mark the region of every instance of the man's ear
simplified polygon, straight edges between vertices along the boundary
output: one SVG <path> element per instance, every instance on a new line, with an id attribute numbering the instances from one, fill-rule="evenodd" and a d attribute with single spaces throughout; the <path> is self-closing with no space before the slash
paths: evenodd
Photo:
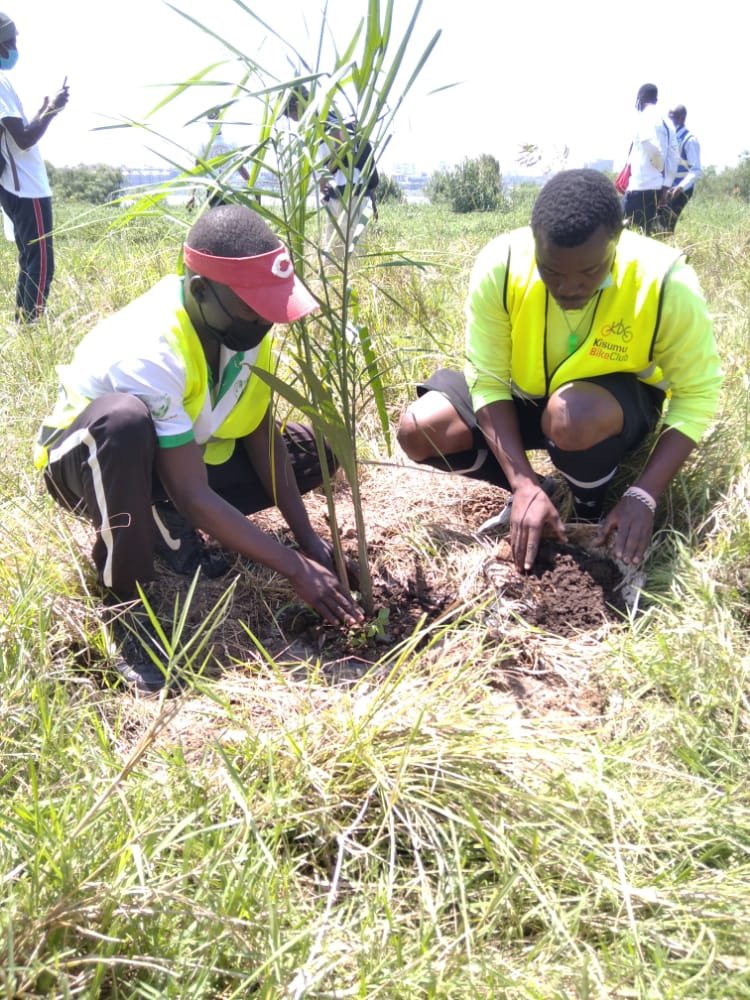
<path id="1" fill-rule="evenodd" d="M 206 293 L 206 286 L 205 281 L 201 276 L 193 274 L 189 277 L 188 285 L 190 293 L 196 301 L 201 302 L 204 300 Z"/>

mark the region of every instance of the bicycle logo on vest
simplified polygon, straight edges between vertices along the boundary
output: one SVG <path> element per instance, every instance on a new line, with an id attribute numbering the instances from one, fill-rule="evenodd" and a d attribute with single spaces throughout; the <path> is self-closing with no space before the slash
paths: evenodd
<path id="1" fill-rule="evenodd" d="M 625 344 L 632 340 L 633 334 L 631 328 L 627 326 L 622 320 L 618 320 L 605 327 L 602 332 L 606 336 L 619 336 Z"/>
<path id="2" fill-rule="evenodd" d="M 633 331 L 621 320 L 617 320 L 608 325 L 601 330 L 601 335 L 595 338 L 590 352 L 592 356 L 599 357 L 610 361 L 623 362 L 628 356 L 628 348 L 624 346 L 633 339 Z M 623 344 L 613 343 L 610 338 L 619 337 Z"/>

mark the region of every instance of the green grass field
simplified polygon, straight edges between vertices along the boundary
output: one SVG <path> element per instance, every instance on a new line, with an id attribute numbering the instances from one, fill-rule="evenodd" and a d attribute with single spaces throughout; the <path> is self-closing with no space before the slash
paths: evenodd
<path id="1" fill-rule="evenodd" d="M 47 315 L 36 327 L 17 328 L 12 320 L 15 248 L 2 244 L 0 339 L 4 460 L 0 480 L 0 995 L 9 998 L 438 998 L 739 1000 L 750 995 L 750 808 L 749 755 L 750 477 L 747 472 L 750 351 L 750 208 L 738 200 L 705 202 L 697 195 L 677 230 L 709 298 L 726 373 L 717 425 L 670 489 L 649 571 L 649 602 L 642 616 L 611 631 L 589 664 L 604 709 L 580 723 L 559 715 L 501 709 L 494 680 L 499 656 L 472 616 L 434 628 L 422 646 L 407 642 L 388 668 L 349 686 L 330 683 L 311 663 L 301 672 L 259 650 L 248 636 L 245 662 L 226 662 L 224 683 L 198 679 L 184 697 L 162 703 L 137 701 L 99 681 L 108 641 L 96 624 L 92 575 L 75 524 L 47 496 L 31 462 L 32 440 L 57 388 L 54 370 L 98 317 L 120 306 L 174 267 L 185 219 L 153 217 L 113 230 L 114 211 L 58 205 L 57 273 Z M 463 294 L 474 255 L 494 233 L 528 221 L 528 204 L 509 214 L 456 216 L 429 206 L 384 206 L 351 277 L 383 362 L 388 414 L 394 422 L 414 382 L 441 358 L 461 356 Z M 364 454 L 387 458 L 374 413 L 361 423 Z M 394 250 L 421 266 L 382 267 Z M 203 654 L 193 646 L 184 656 L 196 668 Z"/>

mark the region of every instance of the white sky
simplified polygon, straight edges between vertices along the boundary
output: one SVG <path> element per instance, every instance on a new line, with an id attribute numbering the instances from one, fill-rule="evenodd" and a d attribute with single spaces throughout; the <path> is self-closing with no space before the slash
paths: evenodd
<path id="1" fill-rule="evenodd" d="M 747 91 L 747 14 L 732 0 L 651 0 L 640 8 L 599 0 L 517 0 L 512 4 L 488 0 L 424 0 L 407 63 L 409 71 L 435 30 L 443 33 L 405 106 L 400 111 L 381 165 L 387 173 L 404 161 L 426 170 L 486 152 L 498 157 L 503 173 L 516 173 L 519 144 L 536 142 L 550 162 L 564 145 L 570 146 L 569 167 L 597 158 L 613 159 L 618 169 L 628 150 L 636 91 L 643 82 L 657 83 L 663 115 L 677 102 L 688 106 L 687 123 L 701 139 L 703 165 L 732 166 L 750 145 L 750 121 L 745 114 Z M 17 22 L 20 59 L 10 76 L 30 118 L 46 94 L 53 94 L 67 74 L 70 91 L 69 107 L 52 123 L 41 144 L 44 157 L 57 166 L 104 162 L 135 167 L 163 163 L 149 147 L 160 144 L 139 130 L 96 132 L 95 127 L 125 119 L 140 121 L 168 90 L 226 54 L 211 38 L 160 0 L 2 0 L 2 8 Z M 174 0 L 174 4 L 286 78 L 293 75 L 278 43 L 267 36 L 236 0 Z M 323 0 L 246 0 L 253 10 L 313 63 Z M 184 124 L 216 99 L 217 92 L 196 88 L 152 121 L 156 129 L 195 150 L 204 138 L 205 126 Z M 356 20 L 366 13 L 368 0 L 329 0 L 329 19 L 340 47 L 350 40 Z M 403 25 L 414 10 L 414 0 L 396 0 L 396 24 Z M 236 127 L 224 129 L 229 138 L 243 139 Z M 459 86 L 440 93 L 429 92 L 454 83 Z"/>

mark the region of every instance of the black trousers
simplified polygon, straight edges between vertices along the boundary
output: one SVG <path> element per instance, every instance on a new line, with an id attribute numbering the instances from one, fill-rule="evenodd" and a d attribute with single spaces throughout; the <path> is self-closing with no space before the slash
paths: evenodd
<path id="1" fill-rule="evenodd" d="M 0 187 L 0 205 L 13 223 L 18 254 L 19 272 L 16 291 L 16 319 L 25 321 L 37 319 L 44 310 L 54 272 L 54 252 L 52 235 L 53 223 L 51 198 L 28 198 L 20 197 Z"/>
<path id="2" fill-rule="evenodd" d="M 89 518 L 97 531 L 92 553 L 100 585 L 124 597 L 135 594 L 135 581 L 143 583 L 152 578 L 156 530 L 151 508 L 154 502 L 168 499 L 154 468 L 158 444 L 149 409 L 139 398 L 124 394 L 108 394 L 93 401 L 68 428 L 48 445 L 49 462 L 43 474 L 50 494 L 65 508 Z M 224 464 L 206 466 L 210 487 L 245 515 L 274 506 L 249 460 L 241 444 Z M 301 494 L 322 484 L 322 471 L 312 431 L 303 425 L 289 423 L 282 432 Z M 327 455 L 330 472 L 336 468 L 332 457 Z"/>
<path id="3" fill-rule="evenodd" d="M 682 189 L 677 189 L 669 201 L 659 208 L 659 220 L 663 229 L 668 232 L 674 232 L 679 217 L 685 207 L 693 194 L 693 187 L 686 190 Z"/>
<path id="4" fill-rule="evenodd" d="M 658 201 L 661 190 L 645 190 L 641 191 L 627 191 L 624 200 L 624 217 L 631 228 L 639 230 L 648 236 L 660 230 L 660 225 L 658 217 Z"/>

